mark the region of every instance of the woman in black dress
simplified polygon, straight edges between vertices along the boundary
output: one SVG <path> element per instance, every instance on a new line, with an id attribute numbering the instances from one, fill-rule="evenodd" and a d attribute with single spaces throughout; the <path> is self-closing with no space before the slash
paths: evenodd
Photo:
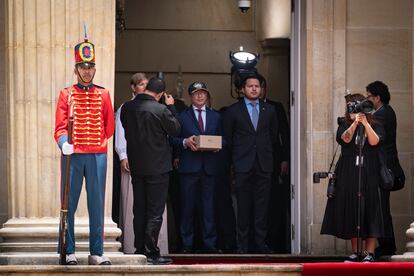
<path id="1" fill-rule="evenodd" d="M 336 186 L 334 198 L 329 198 L 327 204 L 321 230 L 321 234 L 327 234 L 351 241 L 353 253 L 347 261 L 358 261 L 357 250 L 357 239 L 358 213 L 360 210 L 360 236 L 365 242 L 365 246 L 366 254 L 363 259 L 364 262 L 370 262 L 374 261 L 374 252 L 376 244 L 376 239 L 380 237 L 388 237 L 391 232 L 390 223 L 386 221 L 385 211 L 381 206 L 381 198 L 382 190 L 379 185 L 380 181 L 380 165 L 378 155 L 379 146 L 384 135 L 384 131 L 381 124 L 373 120 L 372 114 L 357 113 L 348 107 L 344 117 L 339 124 L 336 137 L 337 142 L 341 145 L 341 155 L 338 161 L 336 169 Z M 357 127 L 360 123 L 364 128 L 362 139 L 362 152 L 363 160 L 361 170 L 361 207 L 359 211 L 358 207 L 359 167 L 355 164 L 359 153 L 359 147 L 355 142 L 357 134 Z M 365 97 L 360 94 L 353 94 L 346 97 L 347 103 L 347 107 L 358 101 L 364 101 Z"/>

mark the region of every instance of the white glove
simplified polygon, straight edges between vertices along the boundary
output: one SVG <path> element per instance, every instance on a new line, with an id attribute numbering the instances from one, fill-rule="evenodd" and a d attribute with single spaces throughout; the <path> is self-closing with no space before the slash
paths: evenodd
<path id="1" fill-rule="evenodd" d="M 64 142 L 62 145 L 62 153 L 65 155 L 70 155 L 74 153 L 74 148 L 73 144 L 69 144 L 68 142 Z"/>

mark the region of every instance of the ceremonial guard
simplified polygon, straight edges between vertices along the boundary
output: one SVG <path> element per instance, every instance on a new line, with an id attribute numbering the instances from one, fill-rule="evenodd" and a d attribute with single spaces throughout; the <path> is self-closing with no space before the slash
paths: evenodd
<path id="1" fill-rule="evenodd" d="M 90 234 L 89 243 L 90 255 L 87 262 L 92 265 L 111 265 L 110 260 L 103 255 L 105 187 L 107 164 L 107 148 L 108 140 L 114 133 L 114 114 L 109 91 L 102 87 L 93 84 L 93 79 L 96 71 L 95 66 L 95 45 L 88 41 L 85 31 L 85 40 L 75 46 L 75 65 L 74 72 L 77 77 L 78 83 L 60 91 L 56 112 L 56 120 L 54 136 L 62 152 L 61 167 L 62 190 L 61 194 L 63 199 L 65 178 L 69 179 L 68 191 L 67 228 L 65 246 L 66 256 L 66 264 L 77 264 L 75 252 L 74 217 L 82 188 L 83 177 L 86 181 L 87 203 L 89 217 L 89 230 Z M 73 126 L 72 131 L 68 133 L 69 118 L 73 119 Z M 65 172 L 66 161 L 70 164 L 66 175 Z M 68 134 L 72 134 L 70 138 Z"/>

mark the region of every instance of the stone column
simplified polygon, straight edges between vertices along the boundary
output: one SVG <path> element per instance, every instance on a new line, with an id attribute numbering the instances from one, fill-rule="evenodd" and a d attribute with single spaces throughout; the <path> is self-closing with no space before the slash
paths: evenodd
<path id="1" fill-rule="evenodd" d="M 115 31 L 115 0 L 74 1 L 56 0 L 8 0 L 4 2 L 5 14 L 5 68 L 6 78 L 5 97 L 7 101 L 7 129 L 4 130 L 7 136 L 7 176 L 2 176 L 8 185 L 8 196 L 1 197 L 8 200 L 9 212 L 9 219 L 0 230 L 0 237 L 4 240 L 0 245 L 0 251 L 4 254 L 11 252 L 56 252 L 58 232 L 58 219 L 60 208 L 60 152 L 53 137 L 56 103 L 60 89 L 77 82 L 73 72 L 74 64 L 74 45 L 83 40 L 83 26 L 85 20 L 89 39 L 96 45 L 96 63 L 97 71 L 94 82 L 113 91 L 114 83 Z M 114 240 L 121 232 L 111 220 L 112 178 L 112 142 L 109 146 L 106 197 L 105 252 L 118 251 L 120 244 Z M 78 207 L 75 229 L 78 249 L 88 251 L 88 226 L 85 191 Z"/>
<path id="2" fill-rule="evenodd" d="M 406 236 L 409 241 L 406 245 L 406 252 L 401 255 L 395 255 L 391 256 L 391 261 L 396 262 L 413 262 L 414 260 L 414 222 L 410 224 L 410 228 L 406 231 Z"/>

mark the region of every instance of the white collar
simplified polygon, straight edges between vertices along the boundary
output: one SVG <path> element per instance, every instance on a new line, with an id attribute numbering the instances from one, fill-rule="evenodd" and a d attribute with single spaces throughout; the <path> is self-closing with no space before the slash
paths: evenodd
<path id="1" fill-rule="evenodd" d="M 206 111 L 206 105 L 204 105 L 200 108 L 198 108 L 193 105 L 192 106 L 194 111 L 197 111 L 201 109 L 202 111 Z"/>

